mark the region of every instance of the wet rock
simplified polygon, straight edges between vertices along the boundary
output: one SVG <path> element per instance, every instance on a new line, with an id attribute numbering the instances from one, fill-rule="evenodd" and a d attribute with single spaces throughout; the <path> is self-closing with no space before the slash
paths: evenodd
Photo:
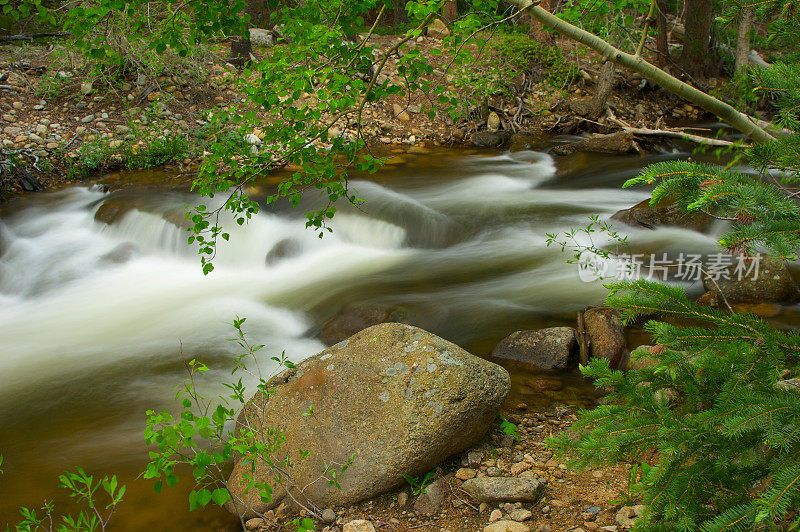
<path id="1" fill-rule="evenodd" d="M 530 526 L 514 521 L 502 520 L 504 521 L 498 521 L 483 528 L 483 532 L 530 532 Z"/>
<path id="2" fill-rule="evenodd" d="M 726 268 L 716 279 L 704 278 L 703 283 L 705 289 L 709 292 L 723 295 L 729 303 L 795 302 L 800 297 L 800 292 L 784 261 L 762 258 L 756 264 L 750 261 L 742 262 L 743 267 L 734 264 Z M 737 267 L 742 268 L 737 272 Z"/>
<path id="3" fill-rule="evenodd" d="M 421 329 L 401 324 L 381 324 L 364 330 L 343 342 L 325 350 L 270 381 L 275 390 L 271 395 L 258 394 L 248 402 L 238 419 L 238 426 L 263 427 L 281 432 L 287 440 L 273 459 L 281 461 L 288 456 L 294 465 L 287 471 L 298 485 L 310 484 L 303 495 L 293 493 L 294 497 L 308 497 L 319 507 L 349 505 L 376 496 L 404 483 L 404 476 L 417 476 L 429 471 L 444 459 L 477 443 L 490 427 L 511 386 L 508 373 L 501 367 L 471 355 L 457 346 Z M 245 495 L 242 480 L 251 468 L 237 456 L 228 485 L 234 495 L 256 511 L 262 511 L 288 499 L 284 488 L 274 483 L 272 503 L 263 503 L 254 489 Z M 354 461 L 340 477 L 340 489 L 316 480 L 326 464 L 344 464 L 351 455 Z M 256 461 L 254 480 L 268 482 L 277 473 L 261 461 Z M 304 460 L 298 460 L 301 450 L 310 452 Z M 313 407 L 313 416 L 303 415 Z M 265 431 L 258 438 L 270 438 Z"/>
<path id="4" fill-rule="evenodd" d="M 557 327 L 535 331 L 517 331 L 501 341 L 493 350 L 491 356 L 498 358 L 523 362 L 542 370 L 558 370 L 567 368 L 575 356 L 577 345 L 574 329 L 567 327 Z"/>
<path id="5" fill-rule="evenodd" d="M 426 32 L 428 36 L 433 37 L 445 37 L 450 35 L 450 31 L 444 23 L 444 22 L 439 19 L 434 19 L 427 28 Z"/>
<path id="6" fill-rule="evenodd" d="M 612 369 L 625 369 L 624 364 L 627 353 L 623 322 L 619 312 L 613 309 L 605 307 L 593 307 L 584 313 L 585 328 L 589 338 L 590 355 L 595 358 L 604 358 L 610 361 Z"/>
<path id="7" fill-rule="evenodd" d="M 536 392 L 541 393 L 549 391 L 557 391 L 563 389 L 564 384 L 562 380 L 555 376 L 539 375 L 526 380 L 526 385 Z"/>
<path id="8" fill-rule="evenodd" d="M 556 145 L 551 149 L 552 153 L 562 156 L 571 155 L 580 152 L 622 154 L 631 152 L 634 148 L 634 136 L 630 133 L 621 131 L 609 134 L 598 134 L 589 136 L 573 143 Z"/>
<path id="9" fill-rule="evenodd" d="M 662 226 L 677 227 L 703 232 L 708 231 L 714 220 L 709 216 L 702 213 L 685 213 L 676 204 L 664 201 L 656 205 L 650 205 L 650 199 L 641 202 L 630 208 L 621 210 L 614 214 L 610 219 L 636 227 L 641 227 L 652 229 Z"/>
<path id="10" fill-rule="evenodd" d="M 643 370 L 657 365 L 658 361 L 657 357 L 659 352 L 663 351 L 664 345 L 658 346 L 641 345 L 634 350 L 629 358 L 625 368 L 626 371 Z"/>
<path id="11" fill-rule="evenodd" d="M 491 503 L 500 502 L 537 502 L 542 494 L 543 486 L 538 480 L 534 479 L 503 477 L 482 477 L 469 480 L 463 484 L 463 488 L 475 501 Z"/>
<path id="12" fill-rule="evenodd" d="M 344 524 L 342 531 L 345 532 L 375 532 L 375 528 L 372 522 L 367 520 L 353 520 L 349 522 Z"/>
<path id="13" fill-rule="evenodd" d="M 109 252 L 103 255 L 99 259 L 100 262 L 112 264 L 121 264 L 130 261 L 139 251 L 136 245 L 127 241 L 117 246 Z"/>
<path id="14" fill-rule="evenodd" d="M 288 238 L 278 241 L 267 254 L 265 260 L 266 265 L 272 265 L 283 259 L 290 258 L 297 256 L 301 253 L 302 249 L 301 245 L 298 241 Z"/>
<path id="15" fill-rule="evenodd" d="M 474 146 L 482 148 L 497 148 L 502 146 L 508 138 L 505 134 L 486 131 L 482 131 L 473 133 L 470 138 L 470 141 Z"/>
<path id="16" fill-rule="evenodd" d="M 327 345 L 334 345 L 367 328 L 388 321 L 390 314 L 390 308 L 379 305 L 365 305 L 357 304 L 349 307 L 345 309 L 338 315 L 332 318 L 323 324 L 320 334 L 320 340 Z"/>

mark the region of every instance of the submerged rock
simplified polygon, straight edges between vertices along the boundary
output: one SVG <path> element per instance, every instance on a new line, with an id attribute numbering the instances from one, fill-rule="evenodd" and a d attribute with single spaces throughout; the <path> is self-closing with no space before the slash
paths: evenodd
<path id="1" fill-rule="evenodd" d="M 417 476 L 430 470 L 447 457 L 471 447 L 486 434 L 510 388 L 510 375 L 500 366 L 474 356 L 455 345 L 424 330 L 401 324 L 381 324 L 364 330 L 345 341 L 325 350 L 270 381 L 275 392 L 268 396 L 260 392 L 248 402 L 238 418 L 238 428 L 259 427 L 257 437 L 265 442 L 279 434 L 286 439 L 274 459 L 289 459 L 292 480 L 302 486 L 310 484 L 302 495 L 293 489 L 293 496 L 312 500 L 317 506 L 327 507 L 352 504 L 378 495 L 404 483 L 404 475 Z M 251 467 L 237 457 L 228 484 L 231 493 L 255 511 L 263 511 L 289 500 L 283 486 L 271 480 L 276 473 L 261 460 L 253 463 L 255 480 L 269 483 L 274 489 L 271 503 L 262 502 L 254 489 L 244 494 Z M 327 464 L 339 467 L 352 457 L 352 464 L 339 478 L 340 490 L 319 477 Z M 301 450 L 310 452 L 301 460 Z"/>
<path id="2" fill-rule="evenodd" d="M 323 324 L 320 334 L 320 340 L 327 345 L 334 345 L 369 327 L 386 322 L 390 319 L 390 313 L 391 309 L 385 306 L 379 305 L 358 304 L 346 308 L 339 314 L 335 316 Z"/>
<path id="3" fill-rule="evenodd" d="M 705 276 L 703 284 L 708 293 L 719 295 L 722 294 L 729 303 L 793 302 L 800 298 L 800 291 L 792 278 L 789 270 L 784 262 L 780 260 L 761 258 L 757 264 L 745 264 L 741 270 L 737 271 L 737 264 L 731 265 L 713 279 Z M 713 296 L 706 296 L 708 300 Z"/>
<path id="4" fill-rule="evenodd" d="M 289 238 L 281 240 L 275 244 L 265 257 L 265 262 L 267 266 L 275 264 L 283 259 L 298 256 L 302 250 L 302 245 L 296 240 Z"/>
<path id="5" fill-rule="evenodd" d="M 518 331 L 503 339 L 494 349 L 491 356 L 497 358 L 519 361 L 543 370 L 553 370 L 566 369 L 575 356 L 577 344 L 574 329 L 567 327 L 557 327 L 534 331 Z"/>

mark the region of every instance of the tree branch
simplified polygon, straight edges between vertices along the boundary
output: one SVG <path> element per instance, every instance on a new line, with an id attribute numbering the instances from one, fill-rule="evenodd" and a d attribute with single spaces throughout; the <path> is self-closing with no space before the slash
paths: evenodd
<path id="1" fill-rule="evenodd" d="M 714 114 L 755 141 L 760 142 L 774 141 L 774 137 L 752 122 L 748 117 L 731 106 L 681 81 L 641 58 L 621 51 L 604 40 L 557 17 L 537 5 L 531 0 L 507 0 L 522 10 L 526 10 L 543 24 L 563 35 L 585 45 L 599 53 L 602 57 L 622 66 L 626 67 L 648 78 L 670 92 Z"/>

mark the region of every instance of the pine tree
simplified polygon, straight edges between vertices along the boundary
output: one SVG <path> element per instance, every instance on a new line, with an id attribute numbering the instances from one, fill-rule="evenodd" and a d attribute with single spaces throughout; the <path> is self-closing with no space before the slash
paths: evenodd
<path id="1" fill-rule="evenodd" d="M 778 385 L 784 371 L 800 362 L 800 333 L 777 329 L 755 316 L 693 304 L 680 287 L 642 280 L 629 280 L 612 285 L 607 305 L 619 309 L 628 324 L 644 316 L 658 316 L 645 325 L 657 346 L 651 350 L 635 350 L 631 359 L 651 358 L 651 366 L 626 372 L 611 370 L 607 360 L 593 360 L 581 371 L 610 393 L 602 406 L 581 412 L 574 431 L 549 440 L 556 449 L 574 454 L 578 466 L 624 459 L 654 463 L 653 467 L 642 467 L 641 487 L 647 512 L 634 529 L 638 531 L 743 531 L 784 529 L 795 520 L 800 499 L 800 389 Z M 800 207 L 797 202 L 800 173 L 800 70 L 796 65 L 782 64 L 753 73 L 756 85 L 780 105 L 780 125 L 794 133 L 748 148 L 746 158 L 758 172 L 747 173 L 709 164 L 667 161 L 649 167 L 625 185 L 654 184 L 652 203 L 671 197 L 686 212 L 701 212 L 730 221 L 731 227 L 719 240 L 723 248 L 745 255 L 766 252 L 783 259 L 796 259 L 800 243 Z"/>

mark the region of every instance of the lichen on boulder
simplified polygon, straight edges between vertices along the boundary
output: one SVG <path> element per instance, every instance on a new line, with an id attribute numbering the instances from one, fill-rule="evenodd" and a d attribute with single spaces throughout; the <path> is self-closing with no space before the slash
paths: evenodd
<path id="1" fill-rule="evenodd" d="M 237 421 L 238 429 L 259 427 L 259 438 L 267 440 L 278 431 L 285 442 L 273 458 L 282 463 L 289 461 L 281 474 L 262 460 L 255 460 L 253 466 L 238 456 L 227 485 L 242 508 L 242 503 L 256 511 L 263 511 L 293 499 L 312 502 L 318 507 L 349 505 L 378 495 L 405 483 L 404 475 L 417 476 L 430 470 L 446 458 L 476 444 L 487 432 L 510 388 L 510 376 L 502 367 L 474 356 L 455 345 L 424 330 L 403 324 L 387 323 L 370 327 L 308 359 L 270 382 L 271 394 L 258 393 L 246 404 Z M 245 494 L 247 475 L 252 473 L 256 482 L 268 482 L 274 490 L 270 503 L 262 502 L 254 489 Z M 349 468 L 338 478 L 339 488 L 328 483 L 323 472 L 328 467 L 338 467 L 352 458 Z M 296 486 L 305 486 L 302 492 Z"/>

